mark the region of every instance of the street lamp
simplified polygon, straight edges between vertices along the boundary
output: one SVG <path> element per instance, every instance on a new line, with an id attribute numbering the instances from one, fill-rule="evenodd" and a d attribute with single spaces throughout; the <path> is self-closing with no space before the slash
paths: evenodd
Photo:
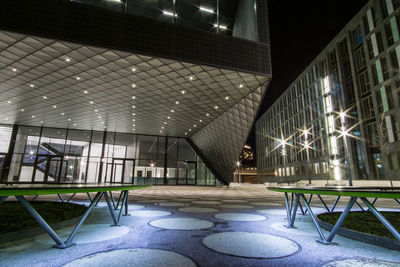
<path id="1" fill-rule="evenodd" d="M 237 161 L 236 164 L 238 171 L 238 179 L 239 183 L 241 183 L 240 170 L 240 165 L 241 165 L 240 161 Z"/>

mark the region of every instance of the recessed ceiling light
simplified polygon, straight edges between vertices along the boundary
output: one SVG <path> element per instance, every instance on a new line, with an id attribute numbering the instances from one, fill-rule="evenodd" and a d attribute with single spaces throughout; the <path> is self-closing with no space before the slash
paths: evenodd
<path id="1" fill-rule="evenodd" d="M 69 63 L 71 61 L 70 58 L 66 57 L 65 60 L 65 62 Z"/>
<path id="2" fill-rule="evenodd" d="M 165 127 L 163 126 L 160 128 L 165 129 Z"/>
<path id="3" fill-rule="evenodd" d="M 214 109 L 218 109 L 218 106 L 215 106 Z"/>
<path id="4" fill-rule="evenodd" d="M 184 94 L 187 92 L 184 90 L 182 90 L 181 93 Z"/>
<path id="5" fill-rule="evenodd" d="M 134 131 L 135 131 L 135 129 L 131 129 Z"/>
<path id="6" fill-rule="evenodd" d="M 134 124 L 131 126 L 135 127 L 137 125 Z"/>
<path id="7" fill-rule="evenodd" d="M 34 84 L 30 84 L 30 87 L 33 88 L 34 88 Z"/>
<path id="8" fill-rule="evenodd" d="M 47 99 L 47 96 L 43 96 L 43 99 Z"/>
<path id="9" fill-rule="evenodd" d="M 132 86 L 131 84 L 132 88 L 136 88 L 136 84 L 132 84 Z"/>
<path id="10" fill-rule="evenodd" d="M 55 105 L 53 105 L 53 108 L 57 108 L 57 106 Z"/>
<path id="11" fill-rule="evenodd" d="M 191 81 L 195 79 L 194 78 L 193 76 L 189 76 L 189 80 Z"/>
<path id="12" fill-rule="evenodd" d="M 35 115 L 32 115 L 32 118 L 35 118 Z"/>
<path id="13" fill-rule="evenodd" d="M 190 131 L 191 131 L 191 129 L 187 130 Z"/>
<path id="14" fill-rule="evenodd" d="M 189 133 L 185 132 L 185 136 L 186 135 Z"/>
<path id="15" fill-rule="evenodd" d="M 99 116 L 97 117 L 100 119 L 103 117 Z"/>
<path id="16" fill-rule="evenodd" d="M 132 99 L 136 99 L 136 96 L 132 96 Z"/>
<path id="17" fill-rule="evenodd" d="M 133 73 L 134 72 L 136 71 L 136 68 L 133 68 L 131 69 Z"/>
<path id="18" fill-rule="evenodd" d="M 8 120 L 8 118 L 5 118 L 5 120 Z"/>
<path id="19" fill-rule="evenodd" d="M 76 80 L 80 80 L 81 79 L 78 75 L 78 77 L 76 77 Z"/>
<path id="20" fill-rule="evenodd" d="M 172 114 L 174 111 L 175 110 L 171 110 Z"/>
<path id="21" fill-rule="evenodd" d="M 168 116 L 167 119 L 170 119 L 170 116 Z"/>
<path id="22" fill-rule="evenodd" d="M 168 122 L 164 122 L 165 126 L 167 123 Z"/>
<path id="23" fill-rule="evenodd" d="M 207 117 L 211 115 L 209 114 L 208 112 L 206 115 Z"/>
<path id="24" fill-rule="evenodd" d="M 200 122 L 202 122 L 201 118 L 199 121 Z"/>
<path id="25" fill-rule="evenodd" d="M 132 108 L 135 109 L 137 107 L 133 105 Z"/>
<path id="26" fill-rule="evenodd" d="M 68 121 L 71 121 L 71 118 L 68 118 Z"/>
<path id="27" fill-rule="evenodd" d="M 24 112 L 26 110 L 22 109 L 21 108 L 21 112 Z"/>
<path id="28" fill-rule="evenodd" d="M 197 127 L 197 125 L 192 125 L 195 127 Z"/>
<path id="29" fill-rule="evenodd" d="M 179 104 L 179 101 L 174 102 L 177 104 Z"/>
<path id="30" fill-rule="evenodd" d="M 90 101 L 90 104 L 94 104 L 94 102 L 92 101 Z"/>
<path id="31" fill-rule="evenodd" d="M 243 88 L 243 84 L 239 84 L 239 88 Z"/>
<path id="32" fill-rule="evenodd" d="M 100 122 L 103 124 L 104 124 L 104 121 Z"/>
<path id="33" fill-rule="evenodd" d="M 66 114 L 62 112 L 61 115 L 64 116 Z"/>
<path id="34" fill-rule="evenodd" d="M 229 100 L 229 96 L 227 96 L 226 95 L 225 100 Z"/>
<path id="35" fill-rule="evenodd" d="M 162 133 L 161 129 L 160 132 L 161 133 Z"/>
<path id="36" fill-rule="evenodd" d="M 97 108 L 96 110 L 95 108 L 94 112 L 98 112 Z"/>
<path id="37" fill-rule="evenodd" d="M 76 126 L 76 123 L 73 123 L 73 126 Z"/>
<path id="38" fill-rule="evenodd" d="M 45 123 L 43 122 L 45 121 L 40 121 L 41 124 Z"/>
<path id="39" fill-rule="evenodd" d="M 135 122 L 135 119 L 133 119 L 131 120 Z"/>
<path id="40" fill-rule="evenodd" d="M 135 114 L 137 113 L 132 113 L 133 116 L 137 115 Z"/>
<path id="41" fill-rule="evenodd" d="M 86 90 L 83 92 L 86 94 L 88 94 L 88 91 Z"/>
<path id="42" fill-rule="evenodd" d="M 7 101 L 8 104 L 12 104 L 12 101 L 8 100 L 10 101 Z"/>
<path id="43" fill-rule="evenodd" d="M 18 70 L 16 68 L 12 68 L 12 71 L 15 72 Z"/>

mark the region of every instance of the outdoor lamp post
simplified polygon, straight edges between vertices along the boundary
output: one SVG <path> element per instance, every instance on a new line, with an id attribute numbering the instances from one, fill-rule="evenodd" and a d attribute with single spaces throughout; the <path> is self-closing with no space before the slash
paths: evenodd
<path id="1" fill-rule="evenodd" d="M 240 165 L 241 165 L 240 161 L 237 161 L 236 164 L 238 172 L 238 182 L 241 183 L 240 170 Z"/>

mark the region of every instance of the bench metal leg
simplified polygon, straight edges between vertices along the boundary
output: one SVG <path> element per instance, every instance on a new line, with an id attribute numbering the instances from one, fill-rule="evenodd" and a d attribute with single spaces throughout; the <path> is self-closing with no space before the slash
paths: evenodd
<path id="1" fill-rule="evenodd" d="M 336 209 L 335 208 L 337 205 L 341 197 L 342 196 L 338 196 L 335 201 L 331 209 L 331 213 L 332 212 Z"/>
<path id="2" fill-rule="evenodd" d="M 66 202 L 65 201 L 60 194 L 57 194 L 62 203 Z"/>
<path id="3" fill-rule="evenodd" d="M 109 191 L 111 201 L 114 208 L 115 209 L 117 209 L 115 203 L 114 197 L 113 196 L 112 191 Z"/>
<path id="4" fill-rule="evenodd" d="M 91 203 L 93 201 L 91 195 L 90 196 L 89 192 L 87 192 L 87 195 Z M 97 204 L 97 203 L 96 202 L 96 204 Z"/>
<path id="5" fill-rule="evenodd" d="M 77 193 L 73 193 L 73 194 L 67 201 L 68 204 L 76 194 Z"/>
<path id="6" fill-rule="evenodd" d="M 310 194 L 308 202 L 308 204 L 309 206 L 312 200 L 313 194 Z M 306 215 L 308 211 L 307 212 L 307 208 L 306 210 L 305 208 L 304 215 Z"/>
<path id="7" fill-rule="evenodd" d="M 400 206 L 400 201 L 398 199 L 393 199 L 399 204 Z"/>
<path id="8" fill-rule="evenodd" d="M 305 216 L 305 212 L 302 206 L 300 200 L 299 203 L 298 202 L 300 210 L 303 216 L 304 214 Z"/>
<path id="9" fill-rule="evenodd" d="M 41 216 L 23 196 L 15 196 L 21 204 L 31 215 L 39 224 L 54 241 L 57 244 L 53 246 L 56 248 L 66 248 L 75 245 L 72 241 L 78 231 L 90 213 L 96 201 L 101 197 L 102 193 L 99 192 L 86 210 L 84 214 L 66 241 L 64 243 L 61 239 L 47 223 Z"/>
<path id="10" fill-rule="evenodd" d="M 116 206 L 116 208 L 114 209 L 118 209 L 120 203 L 123 193 L 123 191 L 121 191 L 121 192 L 118 199 Z"/>
<path id="11" fill-rule="evenodd" d="M 119 221 L 116 217 L 114 211 L 112 204 L 108 195 L 107 192 L 104 192 L 103 195 L 107 203 L 109 210 L 110 213 L 114 223 L 113 227 L 114 226 L 120 226 Z"/>
<path id="12" fill-rule="evenodd" d="M 125 191 L 127 192 L 126 195 L 125 208 L 124 206 L 125 210 L 123 217 L 124 216 L 130 216 L 129 211 L 128 213 L 129 207 L 129 191 Z M 121 208 L 122 210 L 122 205 Z"/>
<path id="13" fill-rule="evenodd" d="M 329 208 L 328 208 L 326 204 L 322 198 L 318 193 L 317 195 L 318 197 L 324 206 L 327 211 L 330 212 L 331 212 Z"/>
<path id="14" fill-rule="evenodd" d="M 362 210 L 360 211 L 365 211 L 363 207 L 356 201 L 355 204 Z"/>
<path id="15" fill-rule="evenodd" d="M 326 240 L 327 243 L 330 244 L 340 227 L 343 222 L 347 216 L 349 211 L 350 211 L 357 199 L 357 197 L 351 197 L 346 207 L 342 213 L 338 220 L 331 231 L 327 239 Z"/>
<path id="16" fill-rule="evenodd" d="M 361 199 L 364 203 L 364 204 L 368 206 L 368 207 L 372 212 L 384 225 L 396 238 L 397 239 L 400 241 L 400 234 L 380 212 L 364 197 L 361 197 Z"/>
<path id="17" fill-rule="evenodd" d="M 287 227 L 288 228 L 294 228 L 294 223 L 296 216 L 299 202 L 300 198 L 300 195 L 298 194 L 296 194 L 296 198 L 294 206 L 292 210 L 291 211 L 291 216 L 290 221 Z M 292 199 L 293 201 L 293 197 L 292 195 Z"/>
<path id="18" fill-rule="evenodd" d="M 303 200 L 304 204 L 312 219 L 315 226 L 316 226 L 318 233 L 321 239 L 316 241 L 326 244 L 326 240 L 324 235 L 315 216 L 312 211 L 304 195 L 305 194 L 300 194 L 300 195 Z"/>
<path id="19" fill-rule="evenodd" d="M 288 225 L 292 224 L 291 223 L 291 212 L 290 214 L 291 208 L 290 210 L 289 203 L 288 194 L 287 192 L 283 193 L 285 194 L 285 202 L 287 217 Z"/>

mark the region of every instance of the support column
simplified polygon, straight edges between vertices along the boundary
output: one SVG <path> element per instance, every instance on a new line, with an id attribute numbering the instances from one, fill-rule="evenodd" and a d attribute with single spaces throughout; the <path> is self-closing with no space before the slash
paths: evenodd
<path id="1" fill-rule="evenodd" d="M 164 183 L 165 185 L 168 184 L 167 173 L 168 168 L 167 167 L 167 163 L 168 157 L 167 153 L 168 145 L 168 136 L 165 137 L 164 154 Z"/>
<path id="2" fill-rule="evenodd" d="M 13 125 L 12 134 L 10 140 L 8 151 L 6 156 L 5 157 L 3 165 L 3 170 L 1 174 L 0 180 L 3 182 L 6 182 L 9 174 L 10 169 L 16 141 L 16 139 L 18 131 L 18 125 Z"/>
<path id="3" fill-rule="evenodd" d="M 101 155 L 99 167 L 98 182 L 99 183 L 101 183 L 103 169 L 104 161 L 103 163 L 105 151 L 105 147 L 107 135 L 107 131 L 105 130 L 103 133 L 103 135 L 102 150 Z M 104 195 L 106 195 L 105 193 Z"/>

